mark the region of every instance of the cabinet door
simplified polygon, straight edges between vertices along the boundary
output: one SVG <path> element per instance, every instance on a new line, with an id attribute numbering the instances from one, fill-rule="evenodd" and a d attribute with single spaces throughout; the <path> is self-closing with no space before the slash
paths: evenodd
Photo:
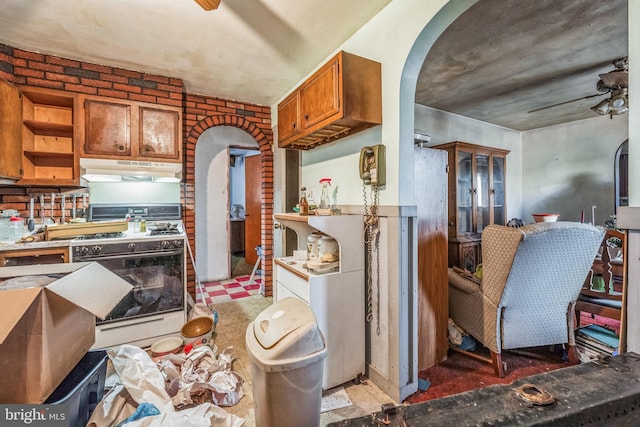
<path id="1" fill-rule="evenodd" d="M 19 90 L 10 83 L 0 79 L 0 141 L 2 141 L 2 156 L 0 156 L 0 178 L 8 178 L 12 180 L 17 180 L 21 178 L 22 174 L 22 108 Z"/>
<path id="2" fill-rule="evenodd" d="M 297 92 L 281 103 L 278 107 L 278 143 L 285 142 L 296 135 L 300 132 L 300 93 Z"/>
<path id="3" fill-rule="evenodd" d="M 481 234 L 485 227 L 491 223 L 490 194 L 490 155 L 485 153 L 475 153 L 475 159 L 474 188 L 475 204 L 474 217 L 475 233 Z"/>
<path id="4" fill-rule="evenodd" d="M 179 121 L 179 112 L 145 107 L 141 106 L 139 110 L 140 120 L 139 126 L 140 134 L 139 156 L 142 158 L 179 159 L 180 152 Z"/>
<path id="5" fill-rule="evenodd" d="M 326 64 L 301 90 L 301 98 L 300 100 L 303 128 L 307 129 L 340 112 L 339 85 L 339 66 L 338 57 L 336 59 Z"/>
<path id="6" fill-rule="evenodd" d="M 464 150 L 457 150 L 457 184 L 456 188 L 457 208 L 457 217 L 458 235 L 473 234 L 473 193 L 474 189 L 473 182 L 473 152 Z"/>
<path id="7" fill-rule="evenodd" d="M 492 208 L 492 224 L 505 225 L 506 223 L 506 206 L 505 171 L 505 157 L 493 155 L 492 158 L 492 166 L 491 170 L 492 174 L 491 178 Z"/>
<path id="8" fill-rule="evenodd" d="M 131 156 L 132 152 L 131 147 L 131 106 L 124 104 L 114 103 L 96 100 L 87 99 L 84 104 L 85 112 L 85 153 L 89 154 L 123 156 Z"/>

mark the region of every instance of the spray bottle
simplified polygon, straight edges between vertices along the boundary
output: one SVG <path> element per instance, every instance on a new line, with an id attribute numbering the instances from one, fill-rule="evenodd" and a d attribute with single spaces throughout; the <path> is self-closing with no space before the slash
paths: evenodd
<path id="1" fill-rule="evenodd" d="M 331 184 L 331 179 L 329 178 L 323 178 L 319 181 L 322 186 L 320 202 L 319 207 L 321 209 L 329 209 L 330 207 L 328 188 Z"/>

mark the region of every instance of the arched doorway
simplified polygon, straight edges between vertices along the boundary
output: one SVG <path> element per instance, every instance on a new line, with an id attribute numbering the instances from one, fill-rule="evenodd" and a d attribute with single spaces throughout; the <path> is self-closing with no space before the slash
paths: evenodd
<path id="1" fill-rule="evenodd" d="M 241 134 L 235 134 L 236 139 L 242 134 L 241 140 L 248 144 L 246 136 L 256 144 L 260 152 L 261 165 L 260 169 L 262 198 L 261 203 L 261 239 L 263 250 L 263 279 L 265 296 L 270 296 L 272 291 L 271 268 L 271 261 L 273 254 L 272 242 L 273 188 L 273 155 L 271 151 L 272 136 L 269 128 L 258 127 L 254 122 L 238 116 L 229 114 L 225 115 L 203 116 L 193 112 L 187 106 L 186 115 L 200 118 L 189 130 L 185 145 L 185 159 L 183 191 L 182 197 L 183 203 L 183 218 L 188 237 L 190 247 L 194 249 L 194 258 L 198 259 L 196 244 L 197 239 L 207 239 L 206 235 L 202 237 L 196 227 L 196 209 L 204 203 L 196 202 L 196 145 L 201 141 L 200 136 L 209 128 L 223 127 L 238 130 Z M 195 269 L 192 263 L 187 263 L 187 289 L 194 299 L 196 295 L 196 278 Z M 212 182 L 210 191 L 222 191 L 228 185 Z M 221 131 L 223 136 L 226 131 L 233 136 L 235 132 L 228 129 Z M 211 243 L 227 245 L 226 239 L 223 243 L 214 241 Z M 229 215 L 225 202 L 225 219 Z M 206 213 L 202 213 L 201 217 L 206 218 Z M 211 153 L 212 161 L 216 153 Z M 228 171 L 228 162 L 224 167 Z M 229 155 L 224 155 L 227 160 Z"/>
<path id="2" fill-rule="evenodd" d="M 195 158 L 195 197 L 198 202 L 195 208 L 196 254 L 197 275 L 201 282 L 227 279 L 231 277 L 230 260 L 231 256 L 230 243 L 231 239 L 230 228 L 230 213 L 232 194 L 232 179 L 230 171 L 230 147 L 247 149 L 258 148 L 257 142 L 244 130 L 229 126 L 217 126 L 205 130 L 198 139 Z"/>

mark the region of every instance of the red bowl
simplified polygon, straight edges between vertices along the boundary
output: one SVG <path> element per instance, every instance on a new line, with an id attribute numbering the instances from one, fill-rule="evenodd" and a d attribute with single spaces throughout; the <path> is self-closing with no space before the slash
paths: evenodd
<path id="1" fill-rule="evenodd" d="M 558 218 L 561 215 L 557 214 L 541 213 L 543 214 L 532 214 L 533 218 L 534 218 L 535 222 L 556 222 Z"/>

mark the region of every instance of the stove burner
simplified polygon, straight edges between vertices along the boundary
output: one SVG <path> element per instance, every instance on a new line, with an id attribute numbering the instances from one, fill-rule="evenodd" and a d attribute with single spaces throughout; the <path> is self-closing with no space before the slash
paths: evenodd
<path id="1" fill-rule="evenodd" d="M 161 229 L 151 230 L 150 232 L 150 236 L 161 235 L 175 235 L 180 234 L 179 230 L 175 228 L 171 229 Z"/>
<path id="2" fill-rule="evenodd" d="M 89 234 L 78 236 L 77 239 L 82 240 L 102 239 L 113 238 L 120 238 L 125 237 L 125 233 L 123 232 L 109 232 L 107 233 L 103 233 Z"/>

